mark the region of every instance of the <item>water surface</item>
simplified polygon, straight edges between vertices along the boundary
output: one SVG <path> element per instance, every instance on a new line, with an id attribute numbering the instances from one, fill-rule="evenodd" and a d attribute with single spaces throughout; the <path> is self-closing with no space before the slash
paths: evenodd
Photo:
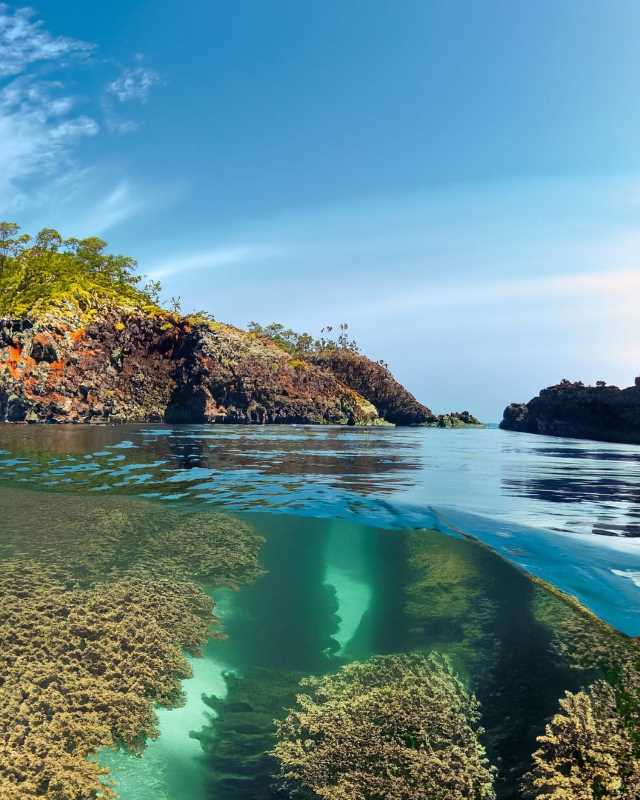
<path id="1" fill-rule="evenodd" d="M 640 633 L 639 598 L 640 570 L 636 496 L 640 466 L 640 448 L 512 434 L 493 429 L 469 430 L 124 426 L 119 428 L 0 427 L 0 576 L 8 593 L 32 602 L 33 580 L 54 581 L 52 592 L 81 605 L 112 592 L 111 587 L 140 582 L 158 594 L 190 585 L 215 601 L 216 623 L 200 657 L 189 656 L 192 675 L 182 682 L 183 703 L 167 702 L 156 708 L 159 736 L 148 740 L 138 756 L 125 747 L 100 749 L 99 762 L 109 767 L 122 800 L 211 800 L 272 798 L 273 720 L 294 703 L 300 677 L 336 671 L 342 664 L 380 654 L 435 650 L 446 655 L 481 702 L 487 752 L 498 770 L 498 797 L 514 798 L 539 736 L 565 690 L 577 690 L 597 673 L 588 653 L 608 648 L 614 633 L 528 576 L 537 576 L 572 595 L 621 632 Z M 91 647 L 91 624 L 82 621 L 72 640 Z M 24 624 L 46 643 L 50 628 L 39 630 L 37 619 Z"/>

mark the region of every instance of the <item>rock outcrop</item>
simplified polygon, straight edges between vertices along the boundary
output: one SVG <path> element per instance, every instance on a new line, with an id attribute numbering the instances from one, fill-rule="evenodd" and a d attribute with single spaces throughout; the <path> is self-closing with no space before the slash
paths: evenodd
<path id="1" fill-rule="evenodd" d="M 401 425 L 433 424 L 437 418 L 431 410 L 422 404 L 395 379 L 387 367 L 382 364 L 374 362 L 362 355 L 348 350 L 334 349 L 313 356 L 312 361 L 315 365 L 334 374 L 343 382 L 368 400 L 377 408 L 380 415 L 389 422 Z"/>
<path id="2" fill-rule="evenodd" d="M 636 380 L 635 386 L 622 389 L 599 382 L 596 386 L 586 386 L 580 382 L 565 381 L 540 391 L 539 396 L 524 404 L 513 403 L 506 408 L 500 427 L 507 430 L 584 439 L 640 444 L 640 380 Z"/>
<path id="3" fill-rule="evenodd" d="M 110 311 L 89 323 L 79 314 L 49 314 L 36 319 L 0 319 L 0 420 L 15 422 L 144 422 L 151 421 L 188 422 L 372 424 L 381 421 L 376 407 L 327 369 L 291 356 L 271 342 L 219 323 L 174 317 L 168 314 Z"/>

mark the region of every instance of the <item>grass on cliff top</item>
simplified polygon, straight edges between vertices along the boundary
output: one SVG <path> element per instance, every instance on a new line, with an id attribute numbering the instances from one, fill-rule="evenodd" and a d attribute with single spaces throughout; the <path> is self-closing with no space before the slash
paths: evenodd
<path id="1" fill-rule="evenodd" d="M 152 283 L 140 288 L 140 279 L 134 272 L 136 261 L 130 257 L 106 253 L 107 243 L 97 237 L 64 239 L 56 230 L 44 229 L 33 238 L 26 234 L 21 234 L 18 226 L 12 223 L 0 223 L 0 316 L 18 316 L 35 315 L 67 310 L 87 312 L 104 308 L 136 309 L 151 313 L 161 312 L 158 302 L 159 284 Z"/>

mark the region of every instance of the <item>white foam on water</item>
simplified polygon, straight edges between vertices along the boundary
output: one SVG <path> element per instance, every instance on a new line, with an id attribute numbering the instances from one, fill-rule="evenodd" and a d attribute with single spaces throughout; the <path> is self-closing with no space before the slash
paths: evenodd
<path id="1" fill-rule="evenodd" d="M 625 570 L 611 569 L 611 572 L 617 576 L 629 579 L 634 585 L 640 588 L 640 570 Z"/>

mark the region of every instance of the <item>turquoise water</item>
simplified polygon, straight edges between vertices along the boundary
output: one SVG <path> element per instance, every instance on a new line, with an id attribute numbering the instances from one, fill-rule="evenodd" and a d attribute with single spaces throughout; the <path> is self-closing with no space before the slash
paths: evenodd
<path id="1" fill-rule="evenodd" d="M 125 426 L 118 428 L 0 427 L 0 563 L 35 564 L 64 573 L 78 592 L 129 575 L 157 580 L 152 559 L 188 564 L 195 584 L 215 601 L 215 613 L 226 638 L 209 638 L 200 657 L 188 656 L 193 675 L 182 682 L 184 697 L 180 707 L 156 708 L 158 732 L 137 756 L 124 748 L 101 748 L 97 758 L 110 769 L 122 800 L 215 800 L 272 797 L 272 719 L 294 703 L 299 677 L 329 673 L 346 663 L 379 654 L 435 649 L 448 655 L 464 682 L 480 699 L 487 751 L 496 768 L 499 798 L 519 797 L 519 783 L 545 724 L 565 690 L 576 690 L 592 677 L 592 665 L 574 665 L 565 653 L 574 629 L 597 624 L 528 579 L 531 574 L 572 595 L 622 633 L 639 634 L 640 551 L 637 537 L 640 448 L 511 434 L 494 429 L 470 430 Z M 233 545 L 237 537 L 259 536 L 258 571 L 227 578 L 198 574 L 199 546 L 211 544 L 218 559 Z M 190 539 L 192 530 L 204 531 L 205 538 Z"/>

